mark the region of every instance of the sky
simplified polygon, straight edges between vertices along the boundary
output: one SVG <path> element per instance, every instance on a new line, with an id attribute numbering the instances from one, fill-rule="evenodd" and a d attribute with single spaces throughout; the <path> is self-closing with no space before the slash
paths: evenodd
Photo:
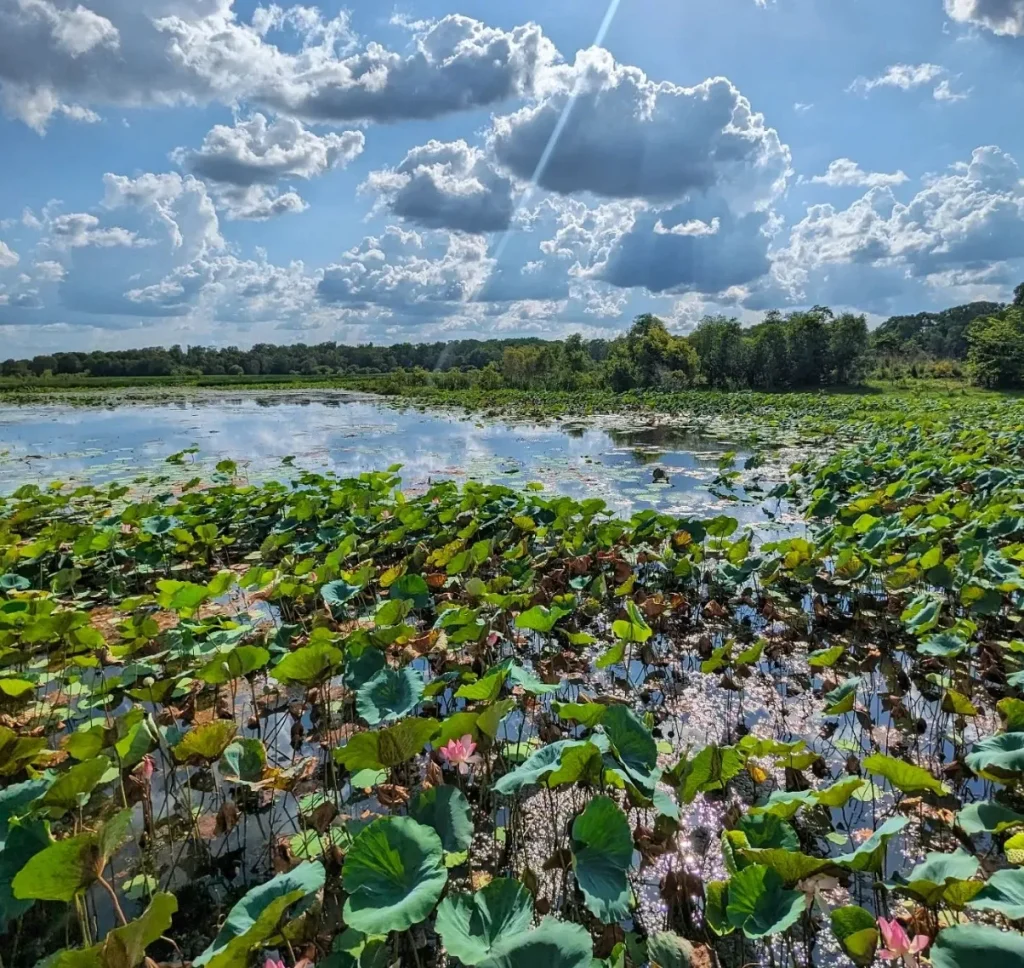
<path id="1" fill-rule="evenodd" d="M 320 7 L 239 0 L 0 0 L 0 359 L 60 351 L 186 344 L 249 346 L 258 342 L 402 342 L 477 337 L 614 336 L 639 313 L 656 312 L 678 333 L 690 332 L 705 314 L 725 313 L 751 325 L 768 312 L 822 304 L 866 314 L 872 326 L 892 314 L 934 310 L 976 299 L 1005 300 L 1024 277 L 1024 0 L 610 0 L 403 0 L 324 0 Z"/>

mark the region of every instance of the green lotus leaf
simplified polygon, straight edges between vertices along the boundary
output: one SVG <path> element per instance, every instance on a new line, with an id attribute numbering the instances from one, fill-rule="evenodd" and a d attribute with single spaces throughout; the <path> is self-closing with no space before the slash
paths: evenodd
<path id="1" fill-rule="evenodd" d="M 260 782 L 267 764 L 267 754 L 263 741 L 257 738 L 244 738 L 234 740 L 224 751 L 220 760 L 221 773 L 229 780 L 248 784 Z"/>
<path id="2" fill-rule="evenodd" d="M 359 733 L 352 737 L 346 745 L 333 751 L 335 761 L 350 771 L 390 769 L 413 758 L 437 735 L 440 725 L 436 720 L 413 718 L 381 730 Z"/>
<path id="3" fill-rule="evenodd" d="M 617 922 L 628 916 L 631 904 L 631 893 L 627 875 L 632 864 L 633 842 L 628 820 L 614 800 L 605 796 L 598 796 L 591 800 L 582 814 L 575 819 L 572 826 L 573 869 L 587 907 L 596 917 L 605 923 Z"/>
<path id="4" fill-rule="evenodd" d="M 425 919 L 436 905 L 447 881 L 447 872 L 444 866 L 442 843 L 435 831 L 408 817 L 385 817 L 372 822 L 360 832 L 346 856 L 343 871 L 344 886 L 349 895 L 344 907 L 345 923 L 366 934 L 386 934 L 392 931 L 403 931 Z"/>
<path id="5" fill-rule="evenodd" d="M 704 915 L 705 923 L 715 935 L 721 937 L 732 933 L 735 929 L 728 921 L 726 912 L 728 893 L 728 883 L 724 881 L 710 881 L 705 883 L 705 896 Z"/>
<path id="6" fill-rule="evenodd" d="M 909 822 L 907 817 L 893 817 L 884 822 L 870 837 L 853 852 L 833 858 L 833 862 L 856 871 L 866 871 L 879 872 L 881 868 L 889 840 L 904 829 Z"/>
<path id="7" fill-rule="evenodd" d="M 268 941 L 277 933 L 288 909 L 301 900 L 315 893 L 323 887 L 326 875 L 324 867 L 318 862 L 302 863 L 293 870 L 278 875 L 269 881 L 252 889 L 235 904 L 213 942 L 192 963 L 199 968 L 206 964 L 213 968 L 245 968 L 252 950 Z"/>
<path id="8" fill-rule="evenodd" d="M 50 778 L 45 777 L 26 781 L 0 790 L 0 852 L 4 849 L 6 839 L 12 817 L 20 816 L 26 813 L 29 805 L 44 793 L 52 782 Z"/>
<path id="9" fill-rule="evenodd" d="M 536 631 L 545 634 L 550 633 L 559 620 L 573 614 L 574 608 L 555 606 L 549 609 L 538 605 L 520 613 L 514 621 L 517 628 Z"/>
<path id="10" fill-rule="evenodd" d="M 46 968 L 136 968 L 144 962 L 147 947 L 164 935 L 171 925 L 173 916 L 178 907 L 175 895 L 167 893 L 156 893 L 139 919 L 109 931 L 102 943 L 83 950 L 70 949 L 58 952 L 45 961 Z"/>
<path id="11" fill-rule="evenodd" d="M 594 702 L 578 703 L 561 703 L 556 701 L 552 703 L 551 709 L 561 720 L 569 722 L 575 722 L 587 728 L 593 728 L 601 721 L 609 707 L 603 704 Z"/>
<path id="12" fill-rule="evenodd" d="M 651 733 L 630 707 L 616 704 L 608 708 L 601 722 L 604 733 L 608 740 L 612 752 L 634 780 L 649 787 L 653 786 L 652 773 L 657 765 L 657 744 Z"/>
<path id="13" fill-rule="evenodd" d="M 530 785 L 545 783 L 549 786 L 575 782 L 590 769 L 592 764 L 600 762 L 600 754 L 596 746 L 588 741 L 560 740 L 543 747 L 532 754 L 517 768 L 499 779 L 494 786 L 495 791 L 504 795 L 511 795 Z"/>
<path id="14" fill-rule="evenodd" d="M 344 606 L 362 592 L 362 586 L 352 585 L 341 579 L 338 579 L 322 586 L 320 590 L 321 597 L 335 619 L 340 619 L 344 617 Z"/>
<path id="15" fill-rule="evenodd" d="M 48 847 L 51 842 L 48 826 L 45 821 L 32 819 L 13 823 L 5 831 L 5 840 L 0 853 L 0 933 L 4 932 L 9 922 L 19 917 L 30 909 L 35 902 L 34 898 L 18 899 L 13 892 L 13 879 L 32 858 Z"/>
<path id="16" fill-rule="evenodd" d="M 999 734 L 987 737 L 975 743 L 971 753 L 966 757 L 966 765 L 978 776 L 1004 783 L 1024 778 L 1024 733 L 1015 732 Z"/>
<path id="17" fill-rule="evenodd" d="M 864 968 L 873 963 L 879 939 L 879 933 L 874 915 L 863 908 L 855 905 L 834 908 L 830 914 L 832 929 L 844 952 L 855 964 Z"/>
<path id="18" fill-rule="evenodd" d="M 674 933 L 663 931 L 649 937 L 647 949 L 651 968 L 692 968 L 694 952 L 693 945 L 687 940 Z"/>
<path id="19" fill-rule="evenodd" d="M 992 875 L 979 893 L 971 900 L 967 902 L 967 906 L 975 909 L 999 912 L 1010 921 L 1024 920 L 1024 868 L 999 870 Z"/>
<path id="20" fill-rule="evenodd" d="M 174 759 L 179 763 L 200 761 L 211 763 L 219 758 L 231 743 L 237 732 L 237 727 L 232 721 L 216 720 L 198 726 L 188 731 L 172 749 Z"/>
<path id="21" fill-rule="evenodd" d="M 853 710 L 856 700 L 856 695 L 862 681 L 860 677 L 855 676 L 846 680 L 834 689 L 825 694 L 826 707 L 823 715 L 834 716 L 840 716 Z"/>
<path id="22" fill-rule="evenodd" d="M 744 861 L 769 867 L 781 876 L 785 885 L 790 887 L 807 878 L 835 866 L 835 862 L 828 858 L 816 858 L 792 849 L 776 847 L 751 849 L 738 845 L 735 850 Z"/>
<path id="23" fill-rule="evenodd" d="M 404 599 L 412 602 L 414 608 L 420 609 L 425 608 L 430 604 L 431 598 L 428 585 L 423 577 L 417 574 L 406 574 L 395 580 L 389 588 L 389 594 L 392 599 Z"/>
<path id="24" fill-rule="evenodd" d="M 473 838 L 474 831 L 469 802 L 464 794 L 454 786 L 445 785 L 428 789 L 417 795 L 409 805 L 409 815 L 418 822 L 432 828 L 440 837 L 444 850 L 449 853 L 460 853 L 468 850 Z"/>
<path id="25" fill-rule="evenodd" d="M 29 589 L 32 583 L 27 579 L 17 574 L 9 573 L 0 576 L 0 591 L 21 591 Z"/>
<path id="26" fill-rule="evenodd" d="M 684 803 L 692 803 L 698 794 L 724 788 L 725 784 L 740 773 L 744 766 L 744 757 L 733 747 L 720 747 L 713 744 L 700 751 L 679 770 L 681 780 L 678 789 L 679 798 Z"/>
<path id="27" fill-rule="evenodd" d="M 632 643 L 644 643 L 650 638 L 653 632 L 634 602 L 630 600 L 626 603 L 627 619 L 620 619 L 612 622 L 612 630 L 615 637 L 621 641 Z"/>
<path id="28" fill-rule="evenodd" d="M 36 683 L 31 681 L 12 676 L 4 676 L 0 678 L 0 692 L 9 697 L 17 699 L 21 698 L 33 693 L 36 687 Z"/>
<path id="29" fill-rule="evenodd" d="M 296 684 L 308 687 L 324 682 L 332 676 L 342 659 L 342 652 L 330 644 L 319 642 L 298 649 L 284 656 L 271 671 L 273 678 L 284 685 Z"/>
<path id="30" fill-rule="evenodd" d="M 45 738 L 21 737 L 12 730 L 0 725 L 0 776 L 14 776 L 33 763 L 38 759 L 40 753 L 46 748 L 47 742 Z"/>
<path id="31" fill-rule="evenodd" d="M 943 632 L 928 637 L 919 642 L 916 650 L 919 655 L 942 658 L 954 658 L 958 657 L 970 649 L 969 643 L 961 637 L 947 632 Z"/>
<path id="32" fill-rule="evenodd" d="M 817 803 L 831 808 L 843 808 L 855 794 L 863 787 L 866 782 L 864 778 L 855 776 L 841 779 L 827 787 L 820 790 L 814 791 L 814 798 Z"/>
<path id="33" fill-rule="evenodd" d="M 729 923 L 742 930 L 747 937 L 754 939 L 785 932 L 797 922 L 805 910 L 806 904 L 804 895 L 801 891 L 787 890 L 780 875 L 773 870 L 762 865 L 754 864 L 735 873 L 729 882 L 726 912 Z"/>
<path id="34" fill-rule="evenodd" d="M 490 671 L 484 676 L 476 681 L 464 684 L 455 693 L 456 697 L 469 701 L 484 702 L 493 702 L 499 697 L 509 674 L 509 670 L 503 666 Z"/>
<path id="35" fill-rule="evenodd" d="M 742 816 L 736 828 L 744 833 L 750 847 L 756 849 L 779 848 L 789 851 L 798 851 L 800 843 L 794 827 L 786 821 L 770 813 Z"/>
<path id="36" fill-rule="evenodd" d="M 846 650 L 844 646 L 834 646 L 829 648 L 814 651 L 808 654 L 808 665 L 812 668 L 831 668 L 842 656 Z"/>
<path id="37" fill-rule="evenodd" d="M 52 819 L 59 819 L 69 811 L 85 805 L 88 801 L 91 795 L 111 766 L 111 761 L 105 756 L 101 755 L 82 763 L 76 764 L 57 778 L 37 803 L 36 810 Z"/>
<path id="38" fill-rule="evenodd" d="M 988 800 L 972 803 L 960 810 L 956 816 L 957 824 L 967 833 L 972 835 L 984 832 L 991 833 L 1001 833 L 1005 830 L 1020 825 L 1024 825 L 1024 815 L 1017 812 L 995 801 Z"/>
<path id="39" fill-rule="evenodd" d="M 479 968 L 563 968 L 590 968 L 593 956 L 593 944 L 589 933 L 579 925 L 545 917 L 537 929 L 503 939 L 494 946 L 489 957 L 479 963 Z"/>
<path id="40" fill-rule="evenodd" d="M 1004 968 L 1024 968 L 1024 935 L 1014 931 L 1005 931 L 987 925 L 967 924 L 947 928 L 940 933 L 929 953 L 933 968 L 990 968 L 994 965 Z"/>
<path id="41" fill-rule="evenodd" d="M 131 769 L 156 747 L 157 742 L 153 735 L 147 722 L 143 717 L 137 722 L 126 726 L 124 735 L 114 743 L 114 750 L 117 755 L 118 765 L 121 770 Z"/>
<path id="42" fill-rule="evenodd" d="M 1024 732 L 1024 700 L 1011 697 L 1007 697 L 997 702 L 996 707 L 1004 723 L 1004 731 L 1009 733 L 1016 732 Z"/>
<path id="43" fill-rule="evenodd" d="M 321 963 L 326 968 L 393 968 L 393 947 L 386 937 L 368 936 L 361 932 L 348 928 L 334 939 L 331 955 Z"/>
<path id="44" fill-rule="evenodd" d="M 407 667 L 400 670 L 383 668 L 359 689 L 356 696 L 356 706 L 359 716 L 371 726 L 384 722 L 390 722 L 403 718 L 415 709 L 423 695 L 424 681 L 421 675 L 413 669 Z"/>
<path id="45" fill-rule="evenodd" d="M 13 897 L 20 900 L 35 899 L 68 902 L 78 893 L 89 887 L 102 873 L 109 859 L 131 835 L 132 810 L 125 810 L 113 816 L 97 833 L 85 833 L 52 843 L 33 855 L 12 880 Z"/>
<path id="46" fill-rule="evenodd" d="M 435 926 L 443 941 L 447 951 L 466 965 L 477 965 L 491 954 L 493 948 L 502 941 L 514 939 L 527 932 L 531 925 L 533 913 L 533 897 L 519 881 L 506 878 L 496 878 L 475 894 L 456 894 L 447 896 L 438 907 Z"/>
<path id="47" fill-rule="evenodd" d="M 905 793 L 917 793 L 929 791 L 941 796 L 948 792 L 943 783 L 931 775 L 926 769 L 881 753 L 876 753 L 864 758 L 862 762 L 863 769 L 872 774 L 887 779 L 893 787 Z"/>
<path id="48" fill-rule="evenodd" d="M 358 690 L 378 673 L 385 668 L 387 660 L 384 652 L 372 645 L 366 644 L 357 652 L 350 648 L 346 654 L 344 663 L 343 680 L 347 687 L 354 690 Z"/>
<path id="49" fill-rule="evenodd" d="M 251 645 L 241 645 L 227 653 L 216 656 L 207 663 L 194 675 L 209 685 L 220 685 L 243 677 L 267 665 L 270 659 L 270 652 L 263 647 Z"/>
<path id="50" fill-rule="evenodd" d="M 950 886 L 968 881 L 979 871 L 979 859 L 961 850 L 952 853 L 932 852 L 906 876 L 897 875 L 889 888 L 909 894 L 927 906 L 936 906 L 942 901 L 947 890 Z"/>

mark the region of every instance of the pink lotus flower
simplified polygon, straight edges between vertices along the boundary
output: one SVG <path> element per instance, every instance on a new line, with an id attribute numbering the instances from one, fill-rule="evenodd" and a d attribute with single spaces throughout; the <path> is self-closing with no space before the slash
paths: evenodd
<path id="1" fill-rule="evenodd" d="M 136 768 L 135 772 L 141 780 L 148 783 L 151 779 L 155 771 L 155 761 L 151 755 L 145 754 Z"/>
<path id="2" fill-rule="evenodd" d="M 277 960 L 268 957 L 265 962 L 264 968 L 285 968 L 283 960 Z"/>
<path id="3" fill-rule="evenodd" d="M 459 772 L 464 775 L 469 773 L 471 767 L 479 765 L 482 761 L 480 756 L 475 754 L 477 746 L 469 733 L 458 740 L 452 740 L 446 745 L 439 749 L 440 756 L 449 765 L 457 767 Z"/>
<path id="4" fill-rule="evenodd" d="M 878 925 L 884 945 L 878 956 L 884 960 L 905 959 L 905 964 L 911 968 L 918 964 L 917 954 L 929 947 L 930 939 L 925 935 L 917 935 L 912 941 L 902 925 L 895 919 L 889 920 L 879 917 Z"/>

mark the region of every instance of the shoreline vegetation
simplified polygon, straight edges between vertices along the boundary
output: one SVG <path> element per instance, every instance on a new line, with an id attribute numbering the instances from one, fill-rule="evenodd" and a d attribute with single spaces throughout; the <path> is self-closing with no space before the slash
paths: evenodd
<path id="1" fill-rule="evenodd" d="M 584 339 L 578 334 L 556 341 L 527 338 L 496 340 L 459 340 L 446 343 L 348 346 L 336 343 L 257 344 L 248 350 L 197 346 L 46 354 L 23 360 L 8 359 L 0 363 L 0 394 L 56 389 L 138 386 L 267 386 L 372 387 L 373 393 L 411 395 L 426 391 L 511 390 L 590 392 L 715 390 L 810 391 L 913 383 L 921 379 L 999 389 L 1024 388 L 1024 284 L 1020 285 L 1012 304 L 974 303 L 935 313 L 890 318 L 870 334 L 864 317 L 820 307 L 793 313 L 768 312 L 761 323 L 744 328 L 737 319 L 706 317 L 689 336 L 673 335 L 662 320 L 649 314 L 637 317 L 627 334 L 609 339 Z"/>

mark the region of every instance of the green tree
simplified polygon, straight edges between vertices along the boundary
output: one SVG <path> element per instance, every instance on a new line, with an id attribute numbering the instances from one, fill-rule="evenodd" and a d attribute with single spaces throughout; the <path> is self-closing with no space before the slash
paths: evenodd
<path id="1" fill-rule="evenodd" d="M 968 331 L 969 352 L 968 357 L 975 384 L 991 388 L 1012 388 L 1024 385 L 1024 309 L 1015 307 L 996 315 L 980 318 L 974 321 Z"/>

